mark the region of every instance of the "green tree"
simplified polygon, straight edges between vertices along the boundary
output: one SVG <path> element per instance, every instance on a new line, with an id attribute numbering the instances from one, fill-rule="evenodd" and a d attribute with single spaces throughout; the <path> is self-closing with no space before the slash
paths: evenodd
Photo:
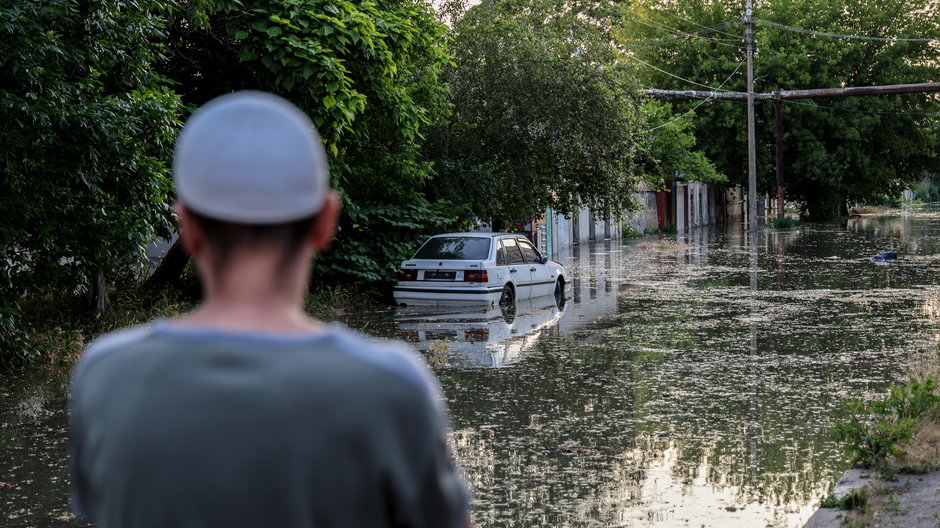
<path id="1" fill-rule="evenodd" d="M 912 189 L 915 195 L 915 199 L 928 203 L 934 203 L 940 201 L 940 174 L 925 174 L 922 179 L 915 184 Z"/>
<path id="2" fill-rule="evenodd" d="M 187 102 L 198 105 L 220 93 L 240 89 L 262 89 L 282 95 L 309 113 L 330 151 L 333 183 L 343 195 L 344 207 L 336 248 L 321 257 L 316 270 L 320 278 L 351 278 L 361 281 L 389 280 L 396 274 L 398 265 L 424 235 L 452 226 L 456 212 L 447 202 L 429 202 L 420 189 L 433 175 L 430 164 L 419 159 L 425 129 L 446 114 L 446 86 L 440 82 L 440 74 L 449 60 L 443 26 L 425 1 L 395 0 L 389 2 L 313 0 L 215 0 L 200 18 L 181 10 L 169 33 L 173 52 L 162 69 L 180 83 L 178 88 Z"/>
<path id="3" fill-rule="evenodd" d="M 624 62 L 608 32 L 611 7 L 606 2 L 579 4 L 549 0 L 487 0 L 468 9 L 459 1 L 446 5 L 445 13 L 452 21 L 452 48 L 455 66 L 446 72 L 445 80 L 450 86 L 453 117 L 435 129 L 428 151 L 438 173 L 427 193 L 469 206 L 473 214 L 484 219 L 510 221 L 541 214 L 548 206 L 566 214 L 584 204 L 605 215 L 617 215 L 633 208 L 633 192 L 639 181 L 635 160 L 637 153 L 637 128 L 643 123 L 631 67 Z"/>
<path id="4" fill-rule="evenodd" d="M 937 144 L 935 99 L 923 94 L 791 101 L 784 105 L 786 190 L 789 197 L 803 202 L 808 215 L 822 219 L 839 213 L 847 202 L 863 202 L 884 194 L 896 194 L 934 161 Z M 904 42 L 834 38 L 759 25 L 756 32 L 758 52 L 755 62 L 756 91 L 911 83 L 935 80 L 940 49 L 927 42 Z M 640 0 L 625 10 L 619 39 L 639 59 L 674 75 L 715 87 L 728 80 L 723 89 L 746 90 L 744 72 L 729 76 L 745 56 L 740 46 L 742 4 L 734 1 L 681 0 L 667 4 L 656 0 Z M 934 37 L 940 35 L 940 16 L 928 0 L 766 1 L 755 6 L 755 18 L 817 32 L 904 38 Z M 698 109 L 695 129 L 702 149 L 733 182 L 746 182 L 746 121 L 744 104 L 715 101 Z M 769 102 L 757 104 L 758 176 L 762 191 L 774 187 L 773 105 Z M 644 80 L 648 87 L 675 89 L 702 89 L 646 66 Z M 680 112 L 698 102 L 676 103 Z"/>
<path id="5" fill-rule="evenodd" d="M 0 365 L 20 359 L 27 353 L 18 324 L 17 304 L 24 295 L 94 293 L 100 309 L 107 308 L 104 276 L 126 275 L 141 265 L 145 245 L 170 229 L 167 196 L 171 185 L 166 165 L 182 105 L 151 66 L 162 53 L 163 6 L 156 2 L 128 2 L 31 0 L 6 4 L 0 11 L 0 114 L 4 115 L 0 135 L 0 212 Z"/>
<path id="6" fill-rule="evenodd" d="M 644 172 L 644 179 L 653 182 L 662 183 L 666 178 L 678 177 L 682 179 L 713 183 L 727 183 L 727 177 L 716 169 L 714 165 L 702 152 L 695 149 L 697 141 L 691 129 L 693 122 L 694 114 L 676 116 L 671 110 L 671 105 L 653 100 L 645 103 L 642 108 L 646 118 L 648 138 L 641 166 Z"/>

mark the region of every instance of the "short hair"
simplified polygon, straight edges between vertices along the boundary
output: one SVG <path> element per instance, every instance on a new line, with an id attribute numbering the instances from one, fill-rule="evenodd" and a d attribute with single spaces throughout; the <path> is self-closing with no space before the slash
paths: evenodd
<path id="1" fill-rule="evenodd" d="M 282 254 L 279 266 L 285 267 L 298 255 L 318 218 L 320 213 L 287 223 L 275 224 L 246 224 L 224 221 L 209 217 L 187 208 L 190 217 L 202 233 L 215 258 L 217 272 L 224 271 L 225 264 L 236 251 L 247 250 L 273 250 Z"/>

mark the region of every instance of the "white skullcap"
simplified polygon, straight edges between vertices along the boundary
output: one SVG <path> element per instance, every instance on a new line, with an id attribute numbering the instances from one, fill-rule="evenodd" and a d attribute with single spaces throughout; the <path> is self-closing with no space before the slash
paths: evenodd
<path id="1" fill-rule="evenodd" d="M 320 211 L 328 190 L 328 170 L 325 150 L 314 126 L 304 113 L 288 101 L 275 95 L 254 91 L 242 91 L 220 96 L 205 104 L 188 119 L 177 140 L 173 165 L 174 179 L 178 198 L 187 208 L 208 217 L 227 222 L 247 224 L 271 224 L 286 223 L 314 215 Z"/>

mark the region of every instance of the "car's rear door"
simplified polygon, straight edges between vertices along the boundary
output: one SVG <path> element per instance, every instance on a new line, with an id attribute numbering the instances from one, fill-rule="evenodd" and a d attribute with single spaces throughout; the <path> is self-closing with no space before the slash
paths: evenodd
<path id="1" fill-rule="evenodd" d="M 507 263 L 510 274 L 510 279 L 514 284 L 516 288 L 516 299 L 525 299 L 531 297 L 531 272 L 515 238 L 502 238 L 501 244 L 505 253 Z"/>

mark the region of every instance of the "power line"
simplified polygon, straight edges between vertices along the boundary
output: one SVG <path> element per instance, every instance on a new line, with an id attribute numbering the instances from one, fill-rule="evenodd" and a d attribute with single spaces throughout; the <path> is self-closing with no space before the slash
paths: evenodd
<path id="1" fill-rule="evenodd" d="M 645 22 L 638 17 L 627 15 L 629 18 L 638 23 L 655 29 L 668 31 L 676 35 L 680 35 L 676 40 L 691 38 L 705 40 L 720 45 L 736 48 L 740 48 L 740 44 L 729 44 L 730 39 L 721 39 L 709 37 L 705 37 L 695 34 L 704 32 L 704 30 L 695 30 L 695 32 L 688 32 L 650 21 Z"/>
<path id="2" fill-rule="evenodd" d="M 637 47 L 648 48 L 666 46 L 674 43 L 692 40 L 687 37 L 678 36 L 680 37 L 666 37 L 655 39 L 632 41 L 623 41 L 625 47 L 632 49 Z M 719 41 L 705 39 L 708 41 L 716 44 L 725 46 L 736 50 L 740 50 L 740 44 L 732 44 Z"/>
<path id="3" fill-rule="evenodd" d="M 706 88 L 712 91 L 726 91 L 728 90 L 723 90 L 719 87 L 715 88 L 711 86 L 687 79 L 671 73 L 639 59 L 631 55 L 624 55 L 628 58 L 671 77 L 688 83 Z M 722 86 L 726 83 L 722 83 Z"/>
<path id="4" fill-rule="evenodd" d="M 929 42 L 940 41 L 940 38 L 904 38 L 886 37 L 866 36 L 832 33 L 806 29 L 789 26 L 773 22 L 755 18 L 754 21 L 761 25 L 783 30 L 788 31 L 802 33 L 811 35 L 828 37 L 874 41 L 901 42 Z"/>
<path id="5" fill-rule="evenodd" d="M 710 96 L 702 101 L 697 105 L 687 112 L 664 124 L 648 129 L 641 131 L 644 132 L 651 132 L 672 124 L 695 112 L 700 107 L 711 100 L 715 96 Z M 718 88 L 712 91 L 721 91 L 721 88 L 738 72 L 745 61 L 740 61 L 732 73 L 720 84 Z"/>
<path id="6" fill-rule="evenodd" d="M 708 29 L 731 37 L 736 40 L 740 40 L 740 35 L 735 34 L 722 31 L 719 29 L 715 29 L 721 26 L 721 29 L 728 26 L 740 23 L 740 20 L 736 20 L 723 23 L 712 26 L 706 26 L 667 11 L 661 10 L 657 10 L 658 13 L 665 14 L 681 21 L 689 23 L 704 29 Z"/>

